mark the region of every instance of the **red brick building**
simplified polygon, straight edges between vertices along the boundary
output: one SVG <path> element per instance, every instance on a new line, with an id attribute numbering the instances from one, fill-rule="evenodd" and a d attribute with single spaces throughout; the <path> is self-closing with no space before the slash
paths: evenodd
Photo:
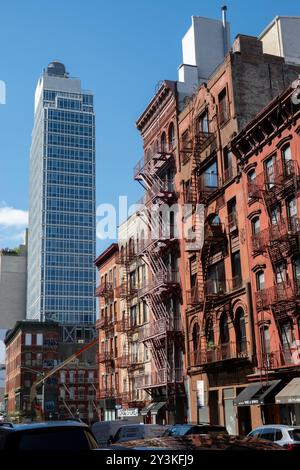
<path id="1" fill-rule="evenodd" d="M 58 364 L 59 356 L 58 348 L 59 342 L 59 325 L 56 323 L 43 323 L 36 321 L 19 321 L 12 330 L 9 330 L 5 339 L 6 349 L 6 382 L 5 393 L 6 411 L 9 415 L 18 419 L 32 416 L 30 397 L 30 387 L 35 380 L 42 376 L 42 373 L 54 367 Z M 50 412 L 53 416 L 57 409 L 58 387 L 57 378 L 45 382 L 45 386 L 39 388 L 37 398 L 37 405 L 45 408 L 45 417 L 49 417 Z"/>
<path id="2" fill-rule="evenodd" d="M 32 411 L 30 400 L 30 389 L 35 380 L 39 379 L 83 347 L 85 343 L 90 343 L 90 338 L 81 338 L 82 331 L 81 327 L 76 343 L 68 341 L 64 336 L 64 327 L 54 322 L 44 322 L 24 320 L 16 323 L 15 327 L 7 333 L 5 340 L 6 350 L 6 365 L 7 369 L 5 393 L 6 411 L 10 417 L 19 420 L 35 418 L 37 414 Z M 95 399 L 98 381 L 98 372 L 95 366 L 96 346 L 93 346 L 44 382 L 37 390 L 36 404 L 45 419 L 57 419 L 80 418 L 89 423 L 94 421 L 99 417 Z"/>
<path id="3" fill-rule="evenodd" d="M 198 204 L 203 204 L 204 232 L 204 243 L 200 250 L 195 249 L 188 238 L 181 240 L 181 278 L 184 283 L 183 294 L 183 307 L 186 315 L 185 328 L 185 364 L 189 385 L 189 419 L 222 424 L 233 434 L 244 434 L 262 420 L 260 407 L 235 406 L 236 398 L 247 385 L 249 376 L 256 373 L 257 367 L 255 324 L 251 287 L 254 283 L 250 262 L 251 257 L 250 242 L 248 238 L 248 204 L 243 195 L 244 182 L 238 160 L 231 150 L 231 139 L 249 123 L 263 107 L 297 76 L 297 68 L 285 64 L 283 59 L 263 53 L 261 41 L 254 37 L 238 35 L 233 44 L 232 50 L 206 83 L 202 84 L 178 118 L 180 142 L 180 164 L 176 179 L 182 205 L 190 203 L 193 226 L 197 228 L 196 209 Z M 268 68 L 272 68 L 272 77 L 265 74 Z"/>
<path id="4" fill-rule="evenodd" d="M 265 422 L 300 424 L 300 319 L 299 315 L 300 295 L 299 287 L 300 279 L 300 169 L 300 104 L 294 89 L 288 88 L 259 113 L 232 142 L 232 149 L 242 170 L 241 181 L 242 188 L 239 192 L 239 199 L 245 210 L 246 222 L 245 226 L 247 245 L 249 250 L 250 274 L 254 312 L 254 323 L 256 347 L 256 373 L 247 378 L 252 381 L 277 382 L 280 390 L 273 403 L 263 409 Z M 290 384 L 293 379 L 293 392 Z M 284 385 L 289 386 L 282 392 Z"/>
<path id="5" fill-rule="evenodd" d="M 96 323 L 96 329 L 98 330 L 99 346 L 97 357 L 99 376 L 99 388 L 97 392 L 97 396 L 100 420 L 108 420 L 116 418 L 116 406 L 120 391 L 119 371 L 114 367 L 119 354 L 119 338 L 116 331 L 116 325 L 120 317 L 120 308 L 119 301 L 116 290 L 119 283 L 119 271 L 117 262 L 119 250 L 117 243 L 114 243 L 98 256 L 95 262 L 98 272 L 98 285 L 96 291 L 96 295 L 99 299 L 99 317 Z"/>

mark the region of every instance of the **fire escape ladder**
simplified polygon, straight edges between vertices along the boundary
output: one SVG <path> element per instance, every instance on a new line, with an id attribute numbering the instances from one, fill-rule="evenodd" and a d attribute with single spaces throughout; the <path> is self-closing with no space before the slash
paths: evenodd
<path id="1" fill-rule="evenodd" d="M 147 172 L 142 175 L 142 178 L 146 188 L 149 192 L 149 193 L 154 195 L 159 193 L 164 190 L 165 185 L 164 184 L 164 183 L 159 176 L 155 173 Z"/>
<path id="2" fill-rule="evenodd" d="M 155 275 L 161 272 L 163 272 L 167 273 L 167 268 L 160 255 L 160 254 L 155 251 L 153 251 L 150 246 L 146 251 L 145 256 L 148 262 L 147 264 L 148 264 L 150 268 L 153 275 Z"/>
<path id="3" fill-rule="evenodd" d="M 162 300 L 161 296 L 159 294 L 153 293 L 149 293 L 146 297 L 146 302 L 149 308 L 152 313 L 155 320 L 156 321 L 157 321 L 163 318 L 168 318 L 169 315 L 165 305 Z"/>

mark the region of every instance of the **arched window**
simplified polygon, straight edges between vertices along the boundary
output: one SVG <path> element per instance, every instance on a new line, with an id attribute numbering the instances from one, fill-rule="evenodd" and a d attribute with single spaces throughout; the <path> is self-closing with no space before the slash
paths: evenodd
<path id="1" fill-rule="evenodd" d="M 134 253 L 134 239 L 132 238 L 130 238 L 128 246 L 129 251 L 129 255 L 135 254 Z"/>
<path id="2" fill-rule="evenodd" d="M 249 183 L 254 182 L 254 181 L 256 177 L 256 173 L 255 169 L 251 169 L 247 174 L 247 178 Z"/>
<path id="3" fill-rule="evenodd" d="M 206 335 L 207 349 L 212 349 L 214 346 L 215 345 L 214 334 L 213 320 L 209 318 L 208 323 L 206 329 Z"/>
<path id="4" fill-rule="evenodd" d="M 193 329 L 192 334 L 193 350 L 196 351 L 200 348 L 200 329 L 198 323 L 195 323 Z"/>
<path id="5" fill-rule="evenodd" d="M 168 134 L 168 140 L 169 150 L 170 150 L 174 147 L 175 143 L 175 131 L 173 122 L 169 125 Z"/>
<path id="6" fill-rule="evenodd" d="M 236 333 L 237 347 L 237 351 L 238 353 L 242 353 L 246 351 L 247 349 L 247 342 L 246 329 L 244 312 L 242 308 L 238 308 L 236 314 Z"/>
<path id="7" fill-rule="evenodd" d="M 265 280 L 264 271 L 261 270 L 256 273 L 256 278 L 257 290 L 259 291 L 264 289 L 265 287 Z"/>
<path id="8" fill-rule="evenodd" d="M 167 148 L 166 133 L 164 131 L 161 136 L 161 151 L 164 152 L 168 149 Z"/>
<path id="9" fill-rule="evenodd" d="M 260 231 L 260 220 L 259 216 L 256 216 L 251 219 L 252 233 L 254 235 L 258 234 Z"/>
<path id="10" fill-rule="evenodd" d="M 223 344 L 228 344 L 229 342 L 229 333 L 228 318 L 226 313 L 224 313 L 221 315 L 220 322 L 220 342 L 223 346 Z"/>

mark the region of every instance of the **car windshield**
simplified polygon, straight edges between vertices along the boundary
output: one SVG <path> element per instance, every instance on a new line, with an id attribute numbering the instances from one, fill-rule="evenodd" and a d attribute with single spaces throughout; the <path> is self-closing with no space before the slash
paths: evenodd
<path id="1" fill-rule="evenodd" d="M 89 450 L 97 447 L 97 445 L 93 438 L 85 429 L 57 429 L 45 430 L 36 430 L 28 432 L 22 432 L 17 436 L 18 442 L 17 446 L 18 450 L 40 450 L 44 451 L 49 450 L 61 451 L 76 450 Z"/>
<path id="2" fill-rule="evenodd" d="M 181 426 L 175 426 L 167 430 L 164 434 L 166 436 L 182 436 L 186 435 L 189 430 L 190 430 L 191 426 L 187 426 L 183 425 Z"/>
<path id="3" fill-rule="evenodd" d="M 289 434 L 291 438 L 295 441 L 300 442 L 300 428 L 296 428 L 294 429 L 289 431 Z"/>

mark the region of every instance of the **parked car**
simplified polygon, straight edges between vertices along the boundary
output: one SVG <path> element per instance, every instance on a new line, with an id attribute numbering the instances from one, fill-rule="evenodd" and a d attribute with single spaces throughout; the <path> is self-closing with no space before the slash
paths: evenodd
<path id="1" fill-rule="evenodd" d="M 93 434 L 87 425 L 81 422 L 69 420 L 67 421 L 39 422 L 27 424 L 16 424 L 5 422 L 0 422 L 0 450 L 19 451 L 27 450 L 34 451 L 80 451 L 98 449 L 98 444 Z"/>
<path id="2" fill-rule="evenodd" d="M 91 429 L 96 438 L 98 443 L 101 447 L 106 446 L 111 444 L 112 440 L 116 433 L 120 428 L 122 426 L 129 424 L 134 424 L 134 425 L 138 424 L 142 418 L 140 416 L 138 422 L 137 420 L 135 424 L 132 420 L 120 420 L 122 419 L 107 421 L 102 421 L 94 423 L 91 427 Z"/>
<path id="3" fill-rule="evenodd" d="M 155 438 L 125 442 L 116 447 L 112 444 L 112 449 L 121 450 L 129 449 L 133 451 L 152 451 L 161 450 L 165 452 L 175 450 L 179 451 L 196 450 L 206 450 L 223 451 L 244 450 L 249 451 L 278 450 L 282 452 L 283 448 L 272 442 L 261 439 L 257 439 L 252 437 L 247 437 L 235 436 L 227 434 L 208 434 L 196 435 L 191 434 L 183 436 L 164 436 Z M 183 463 L 181 459 L 179 463 Z"/>
<path id="4" fill-rule="evenodd" d="M 213 425 L 208 423 L 192 424 L 177 424 L 172 426 L 167 430 L 165 431 L 164 436 L 178 436 L 195 435 L 216 434 L 228 434 L 226 427 L 219 425 Z"/>
<path id="5" fill-rule="evenodd" d="M 162 436 L 165 432 L 167 427 L 162 425 L 146 424 L 131 424 L 120 427 L 112 440 L 113 445 L 115 443 L 121 444 L 120 443 L 136 440 L 145 439 L 149 439 Z"/>
<path id="6" fill-rule="evenodd" d="M 287 425 L 277 425 L 266 425 L 256 428 L 249 433 L 248 436 L 266 440 L 273 442 L 289 450 L 300 450 L 300 427 L 296 427 Z"/>

